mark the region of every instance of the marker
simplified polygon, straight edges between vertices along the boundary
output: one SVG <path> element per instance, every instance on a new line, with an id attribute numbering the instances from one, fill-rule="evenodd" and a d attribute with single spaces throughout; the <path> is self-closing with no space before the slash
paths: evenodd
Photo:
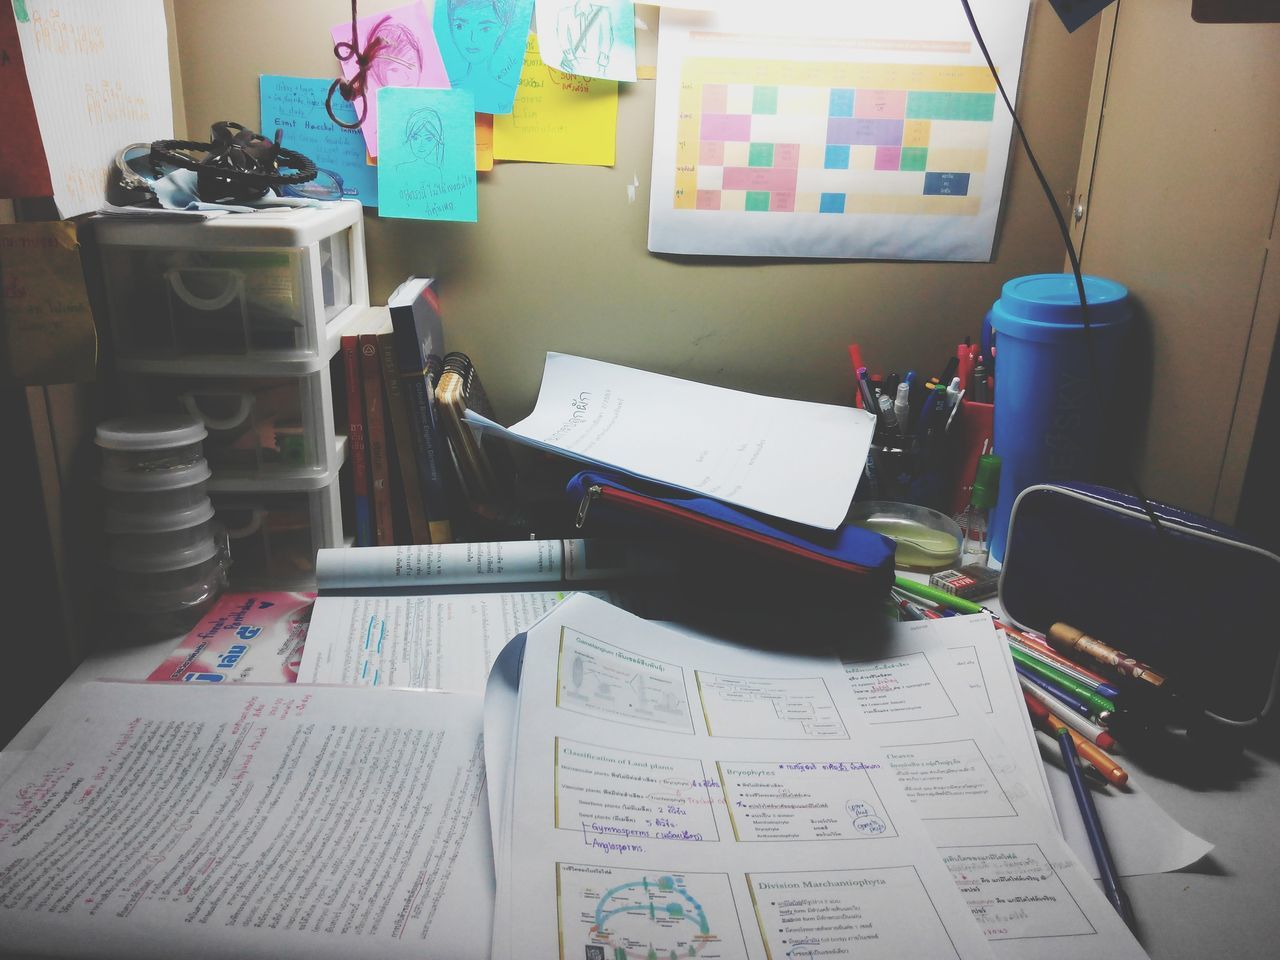
<path id="1" fill-rule="evenodd" d="M 1015 645 L 1010 645 L 1010 652 L 1016 664 L 1024 667 L 1092 708 L 1094 714 L 1101 716 L 1114 713 L 1115 705 L 1112 700 L 1099 694 L 1055 667 L 1036 660 L 1032 655 Z"/>
<path id="2" fill-rule="evenodd" d="M 975 360 L 975 351 L 966 338 L 966 342 L 958 345 L 957 350 L 958 364 L 957 375 L 960 379 L 961 388 L 967 391 L 972 391 L 971 377 Z"/>
<path id="3" fill-rule="evenodd" d="M 961 387 L 961 378 L 957 376 L 952 378 L 950 384 L 946 389 L 946 409 L 949 411 L 953 410 L 958 402 L 960 395 L 963 391 Z"/>
<path id="4" fill-rule="evenodd" d="M 1020 677 L 1019 682 L 1025 696 L 1033 699 L 1058 716 L 1078 733 L 1103 749 L 1113 749 L 1117 746 L 1114 736 L 1100 726 L 1070 709 L 1062 702 L 1043 689 L 1024 681 Z"/>
<path id="5" fill-rule="evenodd" d="M 896 397 L 893 404 L 893 413 L 901 429 L 908 422 L 910 406 L 910 383 L 905 381 L 897 385 Z"/>
<path id="6" fill-rule="evenodd" d="M 935 587 L 909 579 L 900 574 L 895 576 L 895 586 L 903 592 L 929 600 L 943 607 L 953 609 L 960 613 L 971 614 L 989 612 L 979 604 L 957 596 Z"/>
<path id="7" fill-rule="evenodd" d="M 864 366 L 860 349 L 860 344 L 853 343 L 848 345 L 848 351 L 851 365 L 856 374 L 859 368 L 863 368 Z M 861 407 L 864 406 L 860 395 L 855 391 L 855 406 Z"/>
<path id="8" fill-rule="evenodd" d="M 979 355 L 973 369 L 973 398 L 975 402 L 989 403 L 987 389 L 987 369 L 984 356 Z"/>
<path id="9" fill-rule="evenodd" d="M 1114 700 L 1121 694 L 1118 689 L 1086 671 L 1080 670 L 1074 663 L 1059 655 L 1025 643 L 1006 631 L 1010 643 L 1026 654 L 1050 666 L 1058 669 L 1102 696 Z"/>
<path id="10" fill-rule="evenodd" d="M 1057 646 L 1078 651 L 1092 657 L 1099 662 L 1112 666 L 1123 676 L 1144 681 L 1156 688 L 1163 687 L 1167 679 L 1144 663 L 1124 653 L 1085 634 L 1081 631 L 1067 624 L 1059 622 L 1051 626 L 1048 635 L 1050 642 Z"/>

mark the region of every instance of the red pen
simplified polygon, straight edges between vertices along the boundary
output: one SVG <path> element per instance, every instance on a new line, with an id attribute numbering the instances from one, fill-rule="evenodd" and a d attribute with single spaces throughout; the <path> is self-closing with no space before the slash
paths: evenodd
<path id="1" fill-rule="evenodd" d="M 860 345 L 856 343 L 852 343 L 847 346 L 852 368 L 855 373 L 856 379 L 858 369 L 865 366 L 862 360 Z M 854 403 L 857 408 L 865 408 L 858 385 L 855 378 Z"/>
<path id="2" fill-rule="evenodd" d="M 962 390 L 966 391 L 966 395 L 970 395 L 971 385 L 971 379 L 975 357 L 973 353 L 973 348 L 970 344 L 962 343 L 957 346 L 957 356 L 958 364 L 956 374 L 960 380 L 960 386 Z"/>

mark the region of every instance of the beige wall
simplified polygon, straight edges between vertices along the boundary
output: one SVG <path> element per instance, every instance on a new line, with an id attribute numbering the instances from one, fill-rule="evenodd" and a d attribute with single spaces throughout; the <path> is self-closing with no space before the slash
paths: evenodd
<path id="1" fill-rule="evenodd" d="M 624 85 L 620 103 L 617 163 L 610 169 L 505 162 L 480 178 L 478 224 L 442 224 L 367 217 L 369 272 L 375 301 L 410 273 L 438 277 L 450 347 L 472 353 L 501 418 L 510 421 L 526 413 L 536 393 L 545 350 L 572 352 L 738 388 L 846 403 L 852 392 L 845 345 L 857 339 L 873 366 L 941 365 L 945 346 L 974 333 L 1005 278 L 1060 268 L 1063 254 L 1046 204 L 1022 155 L 1015 155 L 994 263 L 938 264 L 892 262 L 781 262 L 652 256 L 646 246 L 654 83 Z M 215 119 L 258 123 L 257 77 L 263 72 L 331 78 L 336 68 L 326 33 L 350 11 L 344 0 L 174 0 L 189 135 L 201 136 Z M 1096 38 L 1093 25 L 1068 36 L 1044 0 L 1035 0 L 1022 85 L 1026 127 L 1058 196 L 1064 198 L 1074 181 Z M 395 6 L 403 0 L 368 0 L 360 5 L 362 15 Z M 640 181 L 634 204 L 626 196 L 633 177 Z"/>

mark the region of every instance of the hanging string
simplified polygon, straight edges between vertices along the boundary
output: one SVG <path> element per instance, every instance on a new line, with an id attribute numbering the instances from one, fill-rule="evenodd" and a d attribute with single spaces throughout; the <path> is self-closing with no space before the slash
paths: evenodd
<path id="1" fill-rule="evenodd" d="M 359 50 L 357 25 L 357 0 L 351 0 L 351 41 L 337 41 L 333 49 L 335 57 L 343 64 L 354 60 L 357 70 L 350 80 L 336 79 L 330 87 L 325 102 L 326 111 L 333 122 L 344 129 L 358 129 L 363 123 L 368 113 L 367 92 L 367 73 L 384 42 L 378 34 L 381 27 L 392 18 L 388 15 L 377 22 L 369 33 L 369 39 L 363 51 Z M 346 101 L 356 104 L 356 118 L 354 123 L 344 122 L 335 115 L 332 105 L 335 90 Z"/>

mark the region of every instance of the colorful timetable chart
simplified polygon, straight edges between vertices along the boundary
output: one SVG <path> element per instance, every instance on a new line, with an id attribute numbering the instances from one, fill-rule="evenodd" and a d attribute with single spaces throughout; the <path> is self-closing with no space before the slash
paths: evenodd
<path id="1" fill-rule="evenodd" d="M 1002 196 L 1011 124 L 991 74 L 974 42 L 958 5 L 932 2 L 875 6 L 857 3 L 857 17 L 800 0 L 805 16 L 725 14 L 683 22 L 678 14 L 662 18 L 650 222 L 650 249 L 656 252 L 805 257 L 959 260 L 989 260 Z M 981 23 L 1007 89 L 1015 90 L 1027 9 L 1025 0 L 987 5 Z"/>

